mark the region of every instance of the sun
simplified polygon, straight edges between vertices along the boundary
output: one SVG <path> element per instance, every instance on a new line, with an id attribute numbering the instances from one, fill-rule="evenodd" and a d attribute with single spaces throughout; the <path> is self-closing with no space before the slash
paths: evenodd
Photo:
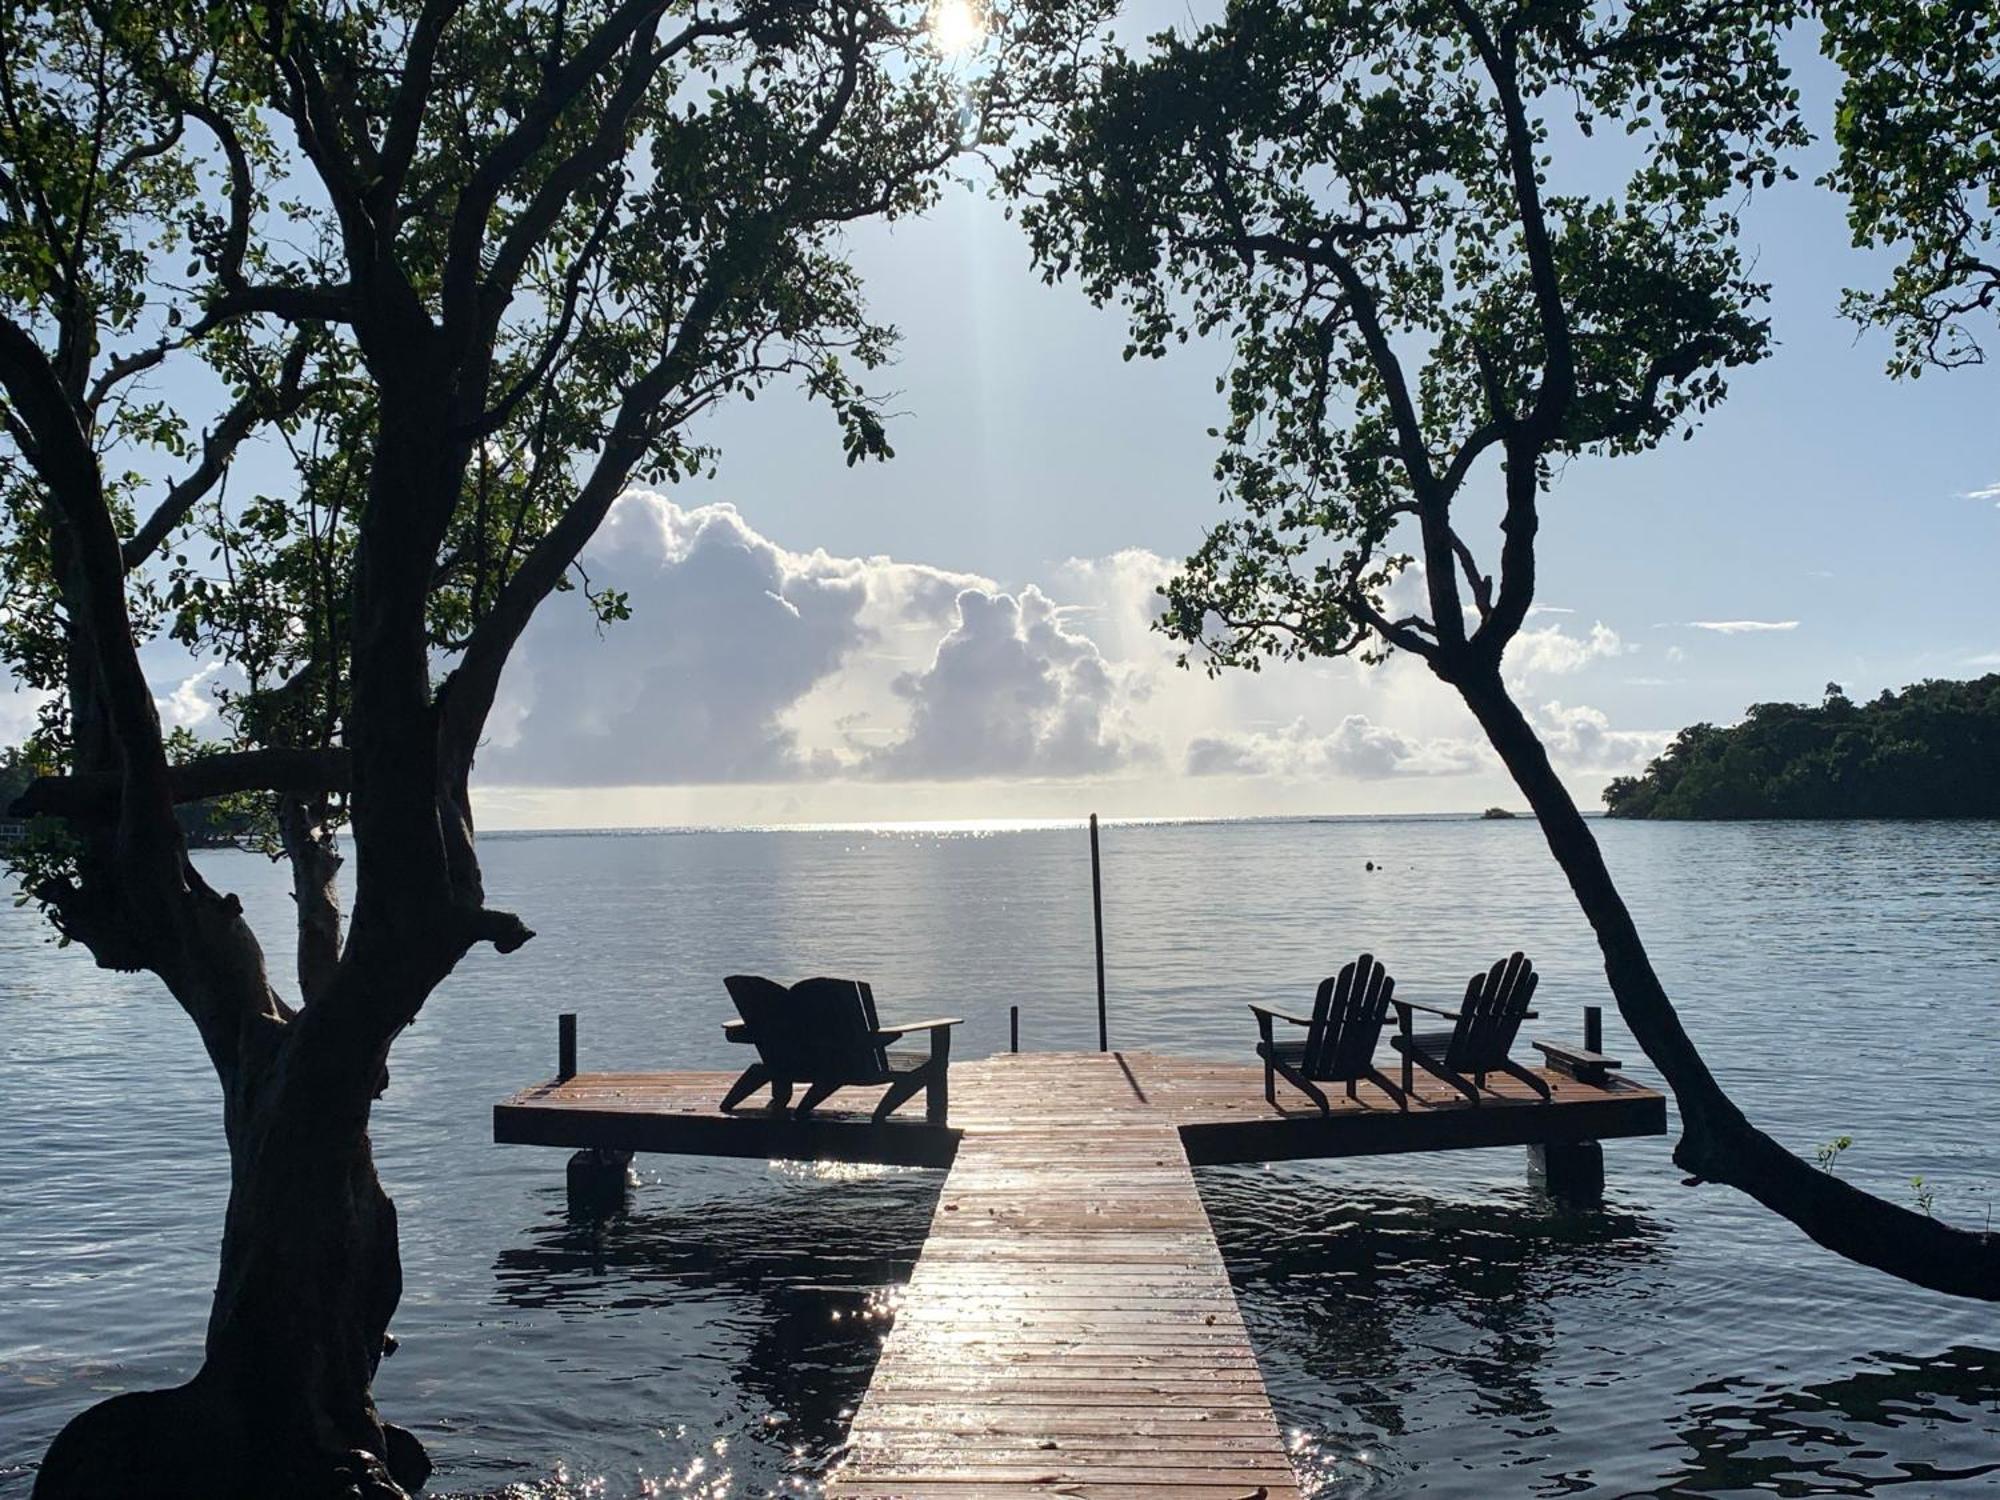
<path id="1" fill-rule="evenodd" d="M 978 0 L 934 0 L 929 12 L 927 24 L 933 46 L 944 55 L 953 56 L 975 49 L 985 40 L 988 28 L 985 6 Z"/>

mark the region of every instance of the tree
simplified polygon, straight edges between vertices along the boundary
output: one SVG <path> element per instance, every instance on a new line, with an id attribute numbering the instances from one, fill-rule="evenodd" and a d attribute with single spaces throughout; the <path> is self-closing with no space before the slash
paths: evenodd
<path id="1" fill-rule="evenodd" d="M 1233 511 L 1167 586 L 1164 627 L 1213 671 L 1278 658 L 1411 653 L 1461 696 L 1527 799 L 1602 949 L 1608 981 L 1628 1027 L 1677 1095 L 1683 1128 L 1674 1157 L 1693 1178 L 1737 1186 L 1835 1252 L 1945 1292 L 2000 1298 L 2000 1241 L 1955 1230 L 1812 1169 L 1755 1128 L 1719 1086 L 1679 1020 L 1590 830 L 1503 679 L 1502 660 L 1533 605 L 1541 502 L 1555 467 L 1579 455 L 1636 455 L 1691 424 L 1725 394 L 1727 371 L 1765 356 L 1771 336 L 1736 236 L 1742 197 L 1777 182 L 1804 134 L 1777 43 L 1789 6 L 1642 0 L 1427 0 L 1387 7 L 1350 0 L 1233 0 L 1222 23 L 1154 38 L 1141 58 L 1108 48 L 1057 130 L 1010 173 L 1040 265 L 1130 309 L 1133 354 L 1155 355 L 1198 334 L 1227 336 L 1233 349 L 1218 477 Z M 1407 568 L 1423 602 L 1391 611 L 1390 586 Z M 1481 561 L 1480 513 L 1498 514 L 1497 564 Z"/>
<path id="2" fill-rule="evenodd" d="M 869 319 L 839 237 L 846 223 L 923 208 L 955 157 L 995 144 L 1027 103 L 1008 62 L 1092 22 L 1093 6 L 1023 6 L 970 71 L 937 55 L 915 0 L 269 0 L 58 6 L 0 0 L 0 388 L 10 593 L 0 643 L 17 675 L 58 695 L 33 751 L 61 765 L 18 800 L 69 831 L 24 872 L 55 925 L 105 967 L 154 973 L 198 1028 L 221 1085 L 232 1185 L 202 1370 L 182 1388 L 121 1396 L 79 1415 L 50 1448 L 36 1495 L 401 1496 L 429 1471 L 416 1439 L 381 1420 L 369 1390 L 401 1292 L 395 1212 L 372 1167 L 367 1126 L 393 1041 L 472 945 L 514 951 L 534 934 L 484 899 L 468 789 L 477 749 L 509 651 L 547 596 L 576 585 L 604 618 L 627 611 L 574 572 L 579 551 L 634 473 L 667 482 L 704 464 L 687 423 L 715 403 L 789 377 L 833 410 L 850 462 L 889 453 L 880 411 L 856 379 L 887 356 L 893 332 Z M 296 990 L 284 995 L 235 898 L 210 887 L 190 861 L 176 807 L 208 796 L 270 796 L 298 898 Z M 228 749 L 173 763 L 139 662 L 138 644 L 162 627 L 235 667 Z M 203 437 L 145 382 L 178 363 L 182 387 L 220 380 L 228 399 Z M 221 481 L 251 439 L 291 462 L 289 485 L 230 501 Z M 351 918 L 336 900 L 334 829 L 346 823 L 357 866 Z"/>
<path id="3" fill-rule="evenodd" d="M 1840 153 L 1827 181 L 1846 195 L 1856 247 L 1897 247 L 1902 257 L 1885 288 L 1848 292 L 1842 306 L 1860 325 L 1887 328 L 1894 337 L 1891 372 L 1914 377 L 1930 366 L 1947 368 L 1984 361 L 1980 330 L 1987 315 L 2000 312 L 2000 8 L 1976 0 L 1822 0 L 1823 50 L 1846 74 L 1833 130 Z"/>
<path id="4" fill-rule="evenodd" d="M 1992 818 L 2000 815 L 2000 673 L 1965 682 L 1930 680 L 1858 707 L 1833 683 L 1819 707 L 1781 703 L 1752 704 L 1743 722 L 1724 731 L 1702 724 L 1683 730 L 1641 777 L 1615 778 L 1603 791 L 1609 815 L 1636 818 L 1790 818 L 1927 817 Z"/>

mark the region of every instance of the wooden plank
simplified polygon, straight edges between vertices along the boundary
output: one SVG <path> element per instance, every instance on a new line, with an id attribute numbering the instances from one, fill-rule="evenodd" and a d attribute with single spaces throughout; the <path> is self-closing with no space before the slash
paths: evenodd
<path id="1" fill-rule="evenodd" d="M 854 1108 L 825 1109 L 803 1122 L 753 1103 L 728 1116 L 716 1109 L 732 1073 L 584 1073 L 529 1089 L 494 1107 L 496 1141 L 728 1156 L 951 1167 L 924 1246 L 826 1494 L 834 1500 L 967 1500 L 1049 1495 L 1078 1500 L 1282 1500 L 1299 1494 L 1225 1267 L 1193 1180 L 1192 1165 L 1553 1143 L 1664 1132 L 1663 1096 L 1617 1077 L 1599 1086 L 1551 1071 L 1538 1074 L 1554 1091 L 1546 1103 L 1523 1080 L 1497 1075 L 1476 1107 L 1441 1080 L 1418 1079 L 1407 1111 L 1364 1082 L 1353 1100 L 1335 1091 L 1325 1114 L 1295 1092 L 1265 1100 L 1261 1066 L 1135 1053 L 1006 1055 L 956 1067 L 951 1124 L 930 1126 L 914 1111 L 877 1125 L 867 1114 L 876 1092 L 855 1089 Z"/>
<path id="2" fill-rule="evenodd" d="M 1174 1121 L 1149 1105 L 1111 1057 L 1053 1069 L 1029 1090 L 962 1090 L 964 1140 L 935 1212 L 931 1234 L 901 1298 L 870 1388 L 857 1410 L 841 1465 L 826 1482 L 830 1500 L 888 1496 L 1035 1494 L 1284 1497 L 1300 1493 Z M 987 1128 L 990 1109 L 1008 1128 Z"/>

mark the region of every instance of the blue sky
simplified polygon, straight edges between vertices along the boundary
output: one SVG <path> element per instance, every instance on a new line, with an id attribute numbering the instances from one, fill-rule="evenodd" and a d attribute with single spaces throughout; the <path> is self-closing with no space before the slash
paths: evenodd
<path id="1" fill-rule="evenodd" d="M 1123 318 L 1034 276 L 1021 235 L 983 194 L 955 190 L 921 221 L 857 229 L 851 243 L 878 313 L 901 328 L 894 462 L 848 470 L 827 417 L 787 392 L 728 408 L 699 434 L 723 452 L 716 477 L 621 505 L 590 557 L 593 579 L 632 591 L 636 617 L 601 640 L 558 598 L 524 644 L 479 774 L 488 826 L 1037 816 L 1451 810 L 1518 801 L 1450 696 L 1407 660 L 1372 673 L 1342 662 L 1211 682 L 1170 669 L 1165 645 L 1146 631 L 1151 588 L 1219 513 L 1210 476 L 1225 348 L 1190 345 L 1161 362 L 1122 362 Z M 1775 357 L 1734 377 L 1732 396 L 1693 439 L 1648 456 L 1574 465 L 1545 504 L 1536 631 L 1509 665 L 1586 805 L 1608 775 L 1638 767 L 1675 728 L 1698 719 L 1728 722 L 1759 698 L 1815 698 L 1830 679 L 1861 695 L 1921 678 L 2000 670 L 2000 492 L 2000 392 L 2000 373 L 1985 367 L 1893 383 L 1882 373 L 1887 344 L 1837 316 L 1841 287 L 1878 281 L 1886 263 L 1851 250 L 1839 200 L 1810 180 L 1826 163 L 1817 147 L 1798 182 L 1759 197 L 1745 222 L 1760 274 L 1774 284 Z M 168 716 L 213 728 L 205 694 L 219 674 L 155 647 L 148 660 Z M 1816 130 L 1831 118 L 1834 78 L 1808 44 L 1793 56 Z M 22 705 L 0 695 L 0 739 Z"/>

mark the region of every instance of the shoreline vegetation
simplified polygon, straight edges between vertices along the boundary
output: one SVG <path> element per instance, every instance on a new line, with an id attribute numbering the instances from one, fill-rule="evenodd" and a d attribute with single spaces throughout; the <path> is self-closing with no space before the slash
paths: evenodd
<path id="1" fill-rule="evenodd" d="M 1831 682 L 1820 705 L 1764 703 L 1751 705 L 1741 723 L 1724 729 L 1704 722 L 1685 728 L 1641 776 L 1615 778 L 1603 791 L 1607 817 L 1678 820 L 1909 818 L 1987 819 L 2000 817 L 2000 673 L 1967 681 L 1927 680 L 1859 705 Z"/>

